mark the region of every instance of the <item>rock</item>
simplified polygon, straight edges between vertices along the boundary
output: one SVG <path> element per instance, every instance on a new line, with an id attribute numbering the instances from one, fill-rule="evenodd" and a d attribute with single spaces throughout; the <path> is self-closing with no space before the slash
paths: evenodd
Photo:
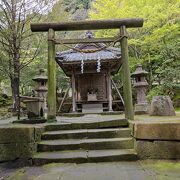
<path id="1" fill-rule="evenodd" d="M 172 102 L 169 96 L 154 96 L 151 103 L 151 108 L 150 115 L 166 116 L 174 116 L 176 115 L 175 112 L 174 108 L 172 104 Z"/>

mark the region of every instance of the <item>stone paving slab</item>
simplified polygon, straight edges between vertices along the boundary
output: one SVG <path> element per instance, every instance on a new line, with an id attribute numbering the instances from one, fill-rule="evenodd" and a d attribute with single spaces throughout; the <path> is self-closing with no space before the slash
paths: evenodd
<path id="1" fill-rule="evenodd" d="M 16 166 L 15 162 L 13 166 L 8 164 L 4 165 L 5 164 L 0 164 L 0 179 L 13 180 L 17 179 L 20 180 L 78 180 L 180 180 L 180 161 L 165 161 L 161 160 L 157 161 L 153 160 L 149 160 L 147 161 L 124 162 L 104 163 L 95 163 L 75 164 L 71 163 L 67 164 L 57 163 L 49 164 L 44 166 L 36 167 L 26 167 L 22 168 Z"/>

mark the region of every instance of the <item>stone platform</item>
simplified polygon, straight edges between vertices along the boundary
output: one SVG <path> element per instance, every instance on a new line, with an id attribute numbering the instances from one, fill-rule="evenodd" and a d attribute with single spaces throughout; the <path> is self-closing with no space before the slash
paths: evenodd
<path id="1" fill-rule="evenodd" d="M 104 156 L 106 156 L 106 160 L 110 161 L 117 158 L 117 156 L 126 157 L 123 152 L 134 152 L 130 154 L 137 154 L 136 158 L 145 159 L 180 159 L 179 155 L 180 153 L 180 112 L 176 112 L 176 116 L 169 117 L 141 115 L 135 116 L 135 121 L 129 121 L 129 128 L 128 123 L 124 118 L 124 114 L 112 115 L 97 115 L 91 114 L 80 117 L 67 117 L 59 116 L 56 123 L 47 123 L 36 125 L 30 125 L 12 124 L 10 123 L 16 119 L 13 118 L 5 120 L 0 120 L 0 147 L 1 151 L 0 156 L 0 162 L 18 159 L 32 159 L 33 155 L 37 152 L 37 143 L 39 143 L 39 149 L 46 150 L 51 154 L 52 153 L 51 148 L 55 148 L 62 153 L 60 157 L 72 157 L 72 150 L 77 155 L 81 157 L 83 163 L 85 158 L 89 162 L 93 159 L 94 162 L 95 160 L 93 156 L 96 155 L 96 159 L 105 161 Z M 127 149 L 134 149 L 134 145 L 131 147 L 132 139 L 134 140 L 135 146 L 135 152 Z M 70 150 L 65 156 L 65 154 L 69 148 Z M 125 151 L 122 149 L 126 146 Z M 54 154 L 49 156 L 54 157 Z M 50 143 L 52 140 L 54 143 Z M 46 152 L 40 152 L 45 154 Z M 113 154 L 113 157 L 109 156 Z M 107 157 L 111 157 L 109 160 Z"/>
<path id="2" fill-rule="evenodd" d="M 136 121 L 131 121 L 130 124 L 132 131 L 133 129 L 132 134 L 135 140 L 135 149 L 140 159 L 180 159 L 180 113 L 177 112 L 177 116 L 168 117 L 166 116 L 162 117 L 158 116 L 153 116 L 153 117 L 145 115 L 136 117 Z"/>

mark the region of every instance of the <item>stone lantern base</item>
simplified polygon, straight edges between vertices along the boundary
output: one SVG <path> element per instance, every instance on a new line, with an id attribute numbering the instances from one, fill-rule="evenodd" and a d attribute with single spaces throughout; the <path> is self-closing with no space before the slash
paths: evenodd
<path id="1" fill-rule="evenodd" d="M 44 109 L 45 109 L 44 105 L 44 101 L 42 99 L 38 98 L 29 98 L 29 99 L 22 101 L 26 104 L 27 110 L 27 114 L 29 119 L 37 118 L 40 117 L 38 118 L 43 118 L 44 116 Z"/>
<path id="2" fill-rule="evenodd" d="M 135 112 L 134 110 L 135 114 L 148 114 L 149 112 L 149 107 L 148 103 L 143 103 L 139 104 L 135 104 Z"/>

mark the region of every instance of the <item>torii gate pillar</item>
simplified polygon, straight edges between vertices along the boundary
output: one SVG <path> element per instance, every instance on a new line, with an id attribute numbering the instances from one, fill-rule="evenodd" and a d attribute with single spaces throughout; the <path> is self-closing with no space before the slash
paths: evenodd
<path id="1" fill-rule="evenodd" d="M 122 36 L 121 43 L 121 58 L 123 63 L 122 66 L 122 72 L 123 90 L 124 104 L 125 112 L 125 116 L 127 119 L 134 120 L 134 114 L 132 98 L 131 77 L 130 79 L 129 59 L 128 52 L 128 44 L 126 28 L 125 26 L 121 26 L 120 29 L 120 35 Z"/>
<path id="2" fill-rule="evenodd" d="M 49 29 L 48 32 L 48 96 L 47 100 L 48 110 L 48 119 L 47 117 L 48 122 L 51 122 L 56 120 L 56 69 L 55 52 L 55 45 L 54 41 L 55 35 L 55 31 L 53 29 Z"/>

